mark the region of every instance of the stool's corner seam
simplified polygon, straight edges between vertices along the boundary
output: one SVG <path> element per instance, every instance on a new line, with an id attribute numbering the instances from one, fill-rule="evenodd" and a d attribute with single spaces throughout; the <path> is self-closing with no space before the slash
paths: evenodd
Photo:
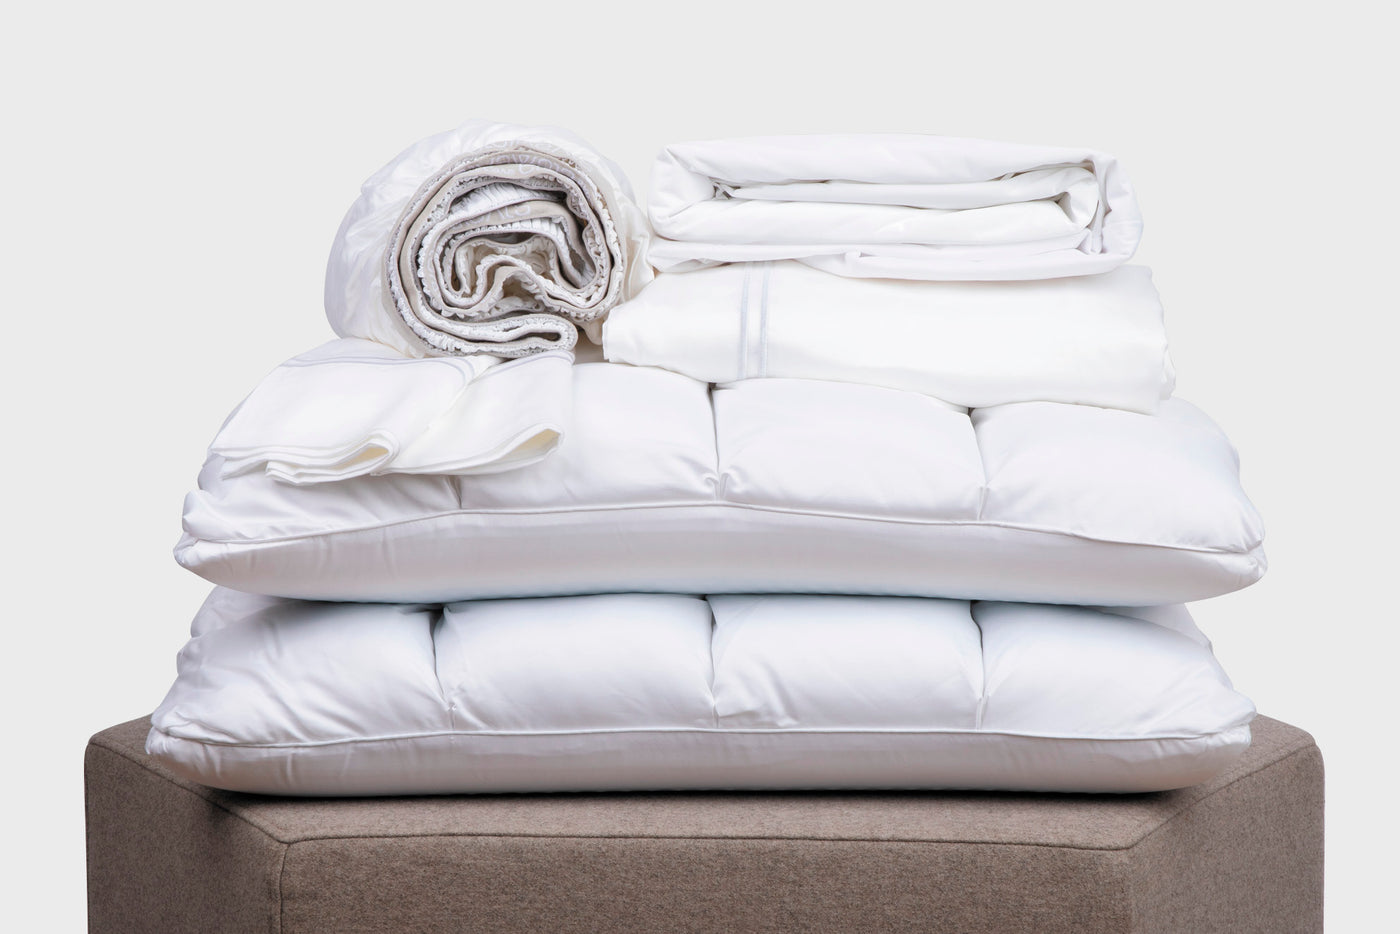
<path id="1" fill-rule="evenodd" d="M 151 767 L 149 760 L 109 741 L 103 741 L 99 735 L 89 739 L 89 748 L 97 748 L 114 755 L 131 763 L 159 780 L 197 797 L 257 830 L 276 843 L 284 845 L 292 841 L 279 834 L 284 833 L 269 822 L 257 819 L 219 799 L 210 789 L 192 782 L 184 781 Z"/>
<path id="2" fill-rule="evenodd" d="M 276 911 L 272 917 L 274 925 L 272 934 L 283 934 L 285 927 L 285 882 L 287 857 L 292 844 L 287 842 L 281 842 L 282 850 L 277 871 L 277 902 Z"/>
<path id="3" fill-rule="evenodd" d="M 1298 745 L 1285 754 L 1261 767 L 1242 772 L 1212 791 L 1175 810 L 1163 820 L 1147 830 L 1134 840 L 1116 849 L 1126 851 L 1138 846 L 1182 816 L 1250 777 L 1266 770 L 1273 768 L 1310 753 L 1316 753 L 1320 757 L 1320 750 L 1315 742 L 1310 741 Z"/>

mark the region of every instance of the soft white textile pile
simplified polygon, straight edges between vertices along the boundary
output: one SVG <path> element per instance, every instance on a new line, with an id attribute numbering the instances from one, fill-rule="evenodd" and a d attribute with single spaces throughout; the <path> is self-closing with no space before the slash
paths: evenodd
<path id="1" fill-rule="evenodd" d="M 1131 187 L 1114 159 L 1099 152 L 931 136 L 877 134 L 746 138 L 675 144 L 664 148 L 653 169 L 650 214 L 657 234 L 648 258 L 664 272 L 633 301 L 620 306 L 604 325 L 604 355 L 610 361 L 664 367 L 715 383 L 755 377 L 789 377 L 857 382 L 927 393 L 952 404 L 974 407 L 1026 401 L 1061 401 L 1152 413 L 1175 386 L 1160 303 L 1146 268 L 1120 269 L 1136 248 L 1142 226 Z"/>
<path id="2" fill-rule="evenodd" d="M 226 478 L 259 470 L 286 484 L 312 484 L 390 473 L 464 475 L 515 469 L 539 461 L 555 449 L 565 429 L 572 403 L 570 365 L 579 327 L 595 328 L 618 302 L 637 293 L 653 274 L 643 257 L 650 232 L 622 171 L 566 130 L 474 121 L 411 145 L 367 180 L 336 235 L 326 272 L 325 309 L 334 330 L 345 338 L 289 360 L 266 377 L 227 421 L 210 447 Z"/>
<path id="3" fill-rule="evenodd" d="M 1176 788 L 1220 774 L 1248 745 L 1253 706 L 1233 687 L 1180 605 L 1249 585 L 1265 571 L 1261 521 L 1238 483 L 1238 459 L 1221 430 L 1173 393 L 1162 308 L 1147 268 L 1128 266 L 1142 229 L 1131 187 L 1112 157 L 1081 150 L 913 135 L 773 137 L 676 144 L 660 153 L 649 204 L 655 240 L 619 169 L 565 130 L 473 122 L 414 144 L 368 180 L 338 231 L 326 273 L 325 310 L 340 339 L 291 360 L 265 378 L 221 428 L 186 510 L 177 560 L 220 586 L 200 614 L 146 748 L 180 776 L 219 787 L 262 793 L 334 795 L 681 788 L 974 788 L 1125 792 Z"/>
<path id="4" fill-rule="evenodd" d="M 945 280 L 1038 279 L 1105 272 L 1127 261 L 1136 249 L 1142 225 L 1132 188 L 1114 158 L 1096 151 L 922 135 L 855 134 L 759 137 L 680 143 L 664 148 L 654 168 L 649 211 L 658 238 L 648 256 L 660 270 L 682 270 L 723 262 L 793 259 L 845 276 Z"/>

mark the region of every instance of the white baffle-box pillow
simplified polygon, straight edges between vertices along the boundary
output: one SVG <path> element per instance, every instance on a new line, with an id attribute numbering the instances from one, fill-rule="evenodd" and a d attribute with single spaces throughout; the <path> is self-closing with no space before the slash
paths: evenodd
<path id="1" fill-rule="evenodd" d="M 598 363 L 573 367 L 573 406 L 558 449 L 537 464 L 485 476 L 380 476 L 298 487 L 255 473 L 226 477 L 213 456 L 186 502 L 177 560 L 214 583 L 245 591 L 306 599 L 412 602 L 613 592 L 712 593 L 764 592 L 873 594 L 1080 604 L 1148 605 L 1191 601 L 1233 591 L 1257 580 L 1265 569 L 1260 518 L 1240 487 L 1236 454 L 1221 430 L 1189 402 L 1167 399 L 1156 415 L 1061 403 L 1017 403 L 967 411 L 919 393 L 846 383 L 790 379 L 746 380 L 716 387 L 660 369 Z"/>
<path id="2" fill-rule="evenodd" d="M 1183 608 L 1113 609 L 890 597 L 624 594 L 412 606 L 288 601 L 217 589 L 197 618 L 192 638 L 180 654 L 178 679 L 155 714 L 147 748 L 178 774 L 215 787 L 278 794 L 339 795 L 690 788 L 968 788 L 1130 792 L 1181 787 L 1208 779 L 1230 765 L 1248 745 L 1254 708 L 1232 686 Z"/>

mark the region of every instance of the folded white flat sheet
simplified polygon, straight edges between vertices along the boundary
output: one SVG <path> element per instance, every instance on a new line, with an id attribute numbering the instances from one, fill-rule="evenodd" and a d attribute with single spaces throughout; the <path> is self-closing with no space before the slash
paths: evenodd
<path id="1" fill-rule="evenodd" d="M 147 749 L 178 774 L 213 787 L 277 794 L 343 795 L 677 788 L 971 788 L 1130 792 L 1174 788 L 1206 780 L 1227 767 L 1248 746 L 1253 708 L 1233 687 L 1183 608 L 1102 609 L 901 598 L 639 594 L 472 602 L 438 606 L 301 603 L 217 589 L 200 612 L 178 662 L 178 678 L 153 718 Z"/>
<path id="2" fill-rule="evenodd" d="M 325 294 L 327 314 L 338 335 L 376 339 L 411 355 L 486 353 L 509 357 L 575 346 L 578 326 L 599 321 L 618 302 L 636 292 L 652 276 L 643 254 L 650 233 L 621 170 L 566 130 L 475 121 L 414 144 L 365 182 L 360 196 L 342 222 L 328 263 Z"/>
<path id="3" fill-rule="evenodd" d="M 1102 275 L 1025 282 L 957 283 L 845 278 L 790 261 L 730 264 L 683 274 L 661 274 L 634 299 L 616 308 L 603 326 L 604 353 L 609 361 L 665 368 L 716 384 L 752 377 L 804 378 L 857 382 L 925 393 L 959 406 L 978 407 L 1029 401 L 1080 403 L 1151 413 L 1174 386 L 1161 305 L 1147 267 L 1127 266 Z"/>
<path id="4" fill-rule="evenodd" d="M 211 453 L 222 458 L 222 476 L 234 476 L 261 468 L 268 476 L 295 485 L 390 473 L 465 475 L 509 470 L 539 461 L 556 448 L 572 413 L 572 355 L 556 351 L 504 363 L 490 356 L 407 358 L 381 344 L 369 340 L 340 339 L 289 360 L 267 376 L 229 417 L 210 446 Z"/>
<path id="5" fill-rule="evenodd" d="M 719 262 L 795 259 L 846 276 L 950 280 L 1054 278 L 1107 271 L 1130 259 L 1141 236 L 1141 219 L 1131 186 L 1114 158 L 1096 151 L 922 135 L 853 134 L 759 137 L 679 143 L 665 147 L 654 166 L 649 210 L 657 238 L 647 255 L 660 270 L 681 270 Z"/>

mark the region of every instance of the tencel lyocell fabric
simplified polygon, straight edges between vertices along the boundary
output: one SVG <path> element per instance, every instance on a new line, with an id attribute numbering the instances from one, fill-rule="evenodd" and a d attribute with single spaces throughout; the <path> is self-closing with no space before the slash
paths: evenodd
<path id="1" fill-rule="evenodd" d="M 200 613 L 179 660 L 179 677 L 154 716 L 147 749 L 176 773 L 206 785 L 248 792 L 315 795 L 733 788 L 957 788 L 1113 792 L 1154 791 L 1201 782 L 1228 767 L 1248 745 L 1253 706 L 1233 689 L 1205 640 L 1180 608 L 1148 611 L 872 597 L 613 595 L 414 606 L 303 603 L 217 590 Z"/>
<path id="2" fill-rule="evenodd" d="M 1239 484 L 1237 455 L 1220 429 L 1189 402 L 1168 399 L 1154 416 L 1084 405 L 1032 402 L 965 410 L 919 393 L 834 381 L 754 378 L 716 387 L 661 369 L 595 362 L 573 366 L 573 403 L 558 450 L 538 463 L 482 477 L 395 475 L 296 487 L 256 472 L 228 476 L 214 455 L 186 501 L 177 560 L 212 582 L 240 590 L 298 598 L 408 602 L 609 592 L 777 592 L 882 594 L 1088 604 L 1174 603 L 1209 597 L 1245 587 L 1264 574 L 1263 525 Z"/>
<path id="3" fill-rule="evenodd" d="M 654 164 L 648 209 L 657 237 L 648 254 L 652 264 L 664 271 L 680 271 L 725 262 L 794 259 L 839 275 L 866 278 L 957 280 L 1043 279 L 1105 272 L 1129 260 L 1137 246 L 1143 225 L 1132 188 L 1116 159 L 1097 151 L 912 134 L 848 134 L 844 135 L 770 136 L 677 143 L 665 147 Z"/>
<path id="4" fill-rule="evenodd" d="M 958 405 L 976 407 L 1031 401 L 1078 403 L 1153 413 L 1175 385 L 1161 306 L 1148 269 L 1134 265 L 1100 275 L 1033 281 L 969 283 L 846 278 L 791 261 L 727 264 L 683 274 L 663 274 L 612 313 L 603 326 L 604 353 L 610 361 L 667 368 L 710 383 L 769 377 L 836 380 L 918 391 Z"/>

